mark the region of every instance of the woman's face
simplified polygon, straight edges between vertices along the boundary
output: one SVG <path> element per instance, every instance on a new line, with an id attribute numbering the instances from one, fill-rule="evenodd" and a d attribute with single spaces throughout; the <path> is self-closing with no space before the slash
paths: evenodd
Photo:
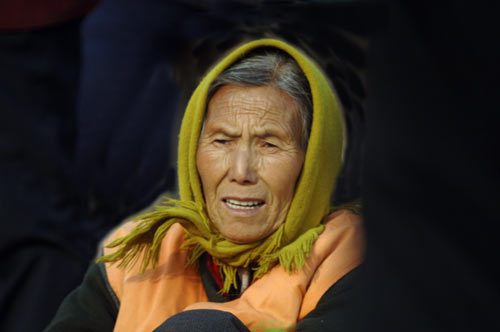
<path id="1" fill-rule="evenodd" d="M 304 153 L 301 142 L 301 124 L 298 103 L 279 89 L 267 86 L 245 87 L 227 85 L 219 89 L 209 101 L 205 124 L 197 150 L 197 167 L 201 180 L 209 217 L 212 223 L 227 240 L 238 243 L 246 243 L 256 241 L 267 237 L 285 221 L 294 193 L 296 183 L 304 161 Z"/>

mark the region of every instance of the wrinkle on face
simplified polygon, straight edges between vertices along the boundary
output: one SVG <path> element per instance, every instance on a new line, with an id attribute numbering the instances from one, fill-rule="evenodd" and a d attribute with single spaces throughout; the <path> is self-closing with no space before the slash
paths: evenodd
<path id="1" fill-rule="evenodd" d="M 293 197 L 296 182 L 301 170 L 304 158 L 301 141 L 301 126 L 299 105 L 293 98 L 276 88 L 268 86 L 246 87 L 228 85 L 219 89 L 209 102 L 205 126 L 200 138 L 197 153 L 197 165 L 201 180 L 209 217 L 214 225 L 226 239 L 236 242 L 250 242 L 262 239 L 269 235 L 284 222 Z M 244 213 L 229 208 L 225 202 L 228 197 L 243 200 L 258 200 L 266 203 L 258 208 L 250 209 Z"/>
<path id="2" fill-rule="evenodd" d="M 224 98 L 212 98 L 209 104 L 209 113 L 207 117 L 211 116 L 212 120 L 219 123 L 220 129 L 216 126 L 211 129 L 216 132 L 223 129 L 231 136 L 241 136 L 244 130 L 258 137 L 263 137 L 277 135 L 290 147 L 295 147 L 295 140 L 299 138 L 295 134 L 301 131 L 301 122 L 295 121 L 298 114 L 298 104 L 289 96 L 277 88 L 271 87 L 248 87 L 226 86 L 218 90 L 223 93 Z M 210 112 L 210 109 L 217 109 L 219 112 Z"/>

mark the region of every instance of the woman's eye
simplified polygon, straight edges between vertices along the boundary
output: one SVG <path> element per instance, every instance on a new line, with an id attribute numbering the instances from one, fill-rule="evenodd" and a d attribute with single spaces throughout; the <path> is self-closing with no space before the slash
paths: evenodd
<path id="1" fill-rule="evenodd" d="M 228 143 L 230 141 L 226 139 L 217 139 L 213 141 L 218 144 L 223 144 L 223 145 Z"/>
<path id="2" fill-rule="evenodd" d="M 271 143 L 267 142 L 263 142 L 263 146 L 267 148 L 277 148 L 277 146 Z"/>

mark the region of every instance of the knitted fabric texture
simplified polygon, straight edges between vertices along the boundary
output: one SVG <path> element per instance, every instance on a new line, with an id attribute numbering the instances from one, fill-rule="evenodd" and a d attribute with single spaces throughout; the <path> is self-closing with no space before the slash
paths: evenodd
<path id="1" fill-rule="evenodd" d="M 169 199 L 162 205 L 157 206 L 155 211 L 144 215 L 138 218 L 137 225 L 128 235 L 112 242 L 107 246 L 118 248 L 114 253 L 100 258 L 104 262 L 116 262 L 125 267 L 140 261 L 143 271 L 151 265 L 155 269 L 163 237 L 173 223 L 180 223 L 186 231 L 186 239 L 182 247 L 190 251 L 187 264 L 196 264 L 198 258 L 207 251 L 221 267 L 221 273 L 224 279 L 223 291 L 228 292 L 232 284 L 237 289 L 236 272 L 238 267 L 247 267 L 252 263 L 255 278 L 260 277 L 278 263 L 289 272 L 302 268 L 311 251 L 312 245 L 324 228 L 321 221 L 330 213 L 330 200 L 341 165 L 344 131 L 341 110 L 332 89 L 324 75 L 308 57 L 290 45 L 282 41 L 273 39 L 261 39 L 246 44 L 233 51 L 208 72 L 194 92 L 187 106 L 182 123 L 179 139 L 178 160 L 178 174 L 180 197 L 178 201 Z M 296 60 L 308 80 L 311 89 L 313 104 L 311 131 L 302 171 L 285 221 L 276 231 L 266 238 L 252 243 L 238 244 L 228 241 L 214 228 L 207 215 L 201 184 L 196 165 L 196 152 L 206 109 L 208 88 L 213 80 L 224 70 L 251 50 L 261 47 L 273 47 L 284 51 Z"/>

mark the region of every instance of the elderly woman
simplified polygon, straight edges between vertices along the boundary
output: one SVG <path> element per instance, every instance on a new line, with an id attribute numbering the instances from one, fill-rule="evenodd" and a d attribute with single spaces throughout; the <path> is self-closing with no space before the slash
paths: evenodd
<path id="1" fill-rule="evenodd" d="M 252 331 L 264 331 L 268 329 L 303 330 L 335 318 L 335 310 L 340 310 L 335 301 L 343 282 L 348 283 L 348 274 L 361 263 L 363 245 L 360 218 L 349 210 L 330 208 L 330 200 L 341 164 L 343 145 L 343 122 L 338 102 L 325 77 L 313 62 L 292 46 L 278 40 L 264 39 L 245 44 L 228 55 L 207 74 L 193 94 L 185 112 L 179 139 L 178 169 L 180 200 L 168 200 L 154 211 L 120 227 L 110 238 L 101 261 L 90 269 L 81 287 L 66 299 L 48 331 L 70 330 L 101 331 L 152 331 L 159 326 L 168 328 L 169 318 L 181 312 L 195 313 L 197 309 L 209 309 L 227 313 Z"/>

